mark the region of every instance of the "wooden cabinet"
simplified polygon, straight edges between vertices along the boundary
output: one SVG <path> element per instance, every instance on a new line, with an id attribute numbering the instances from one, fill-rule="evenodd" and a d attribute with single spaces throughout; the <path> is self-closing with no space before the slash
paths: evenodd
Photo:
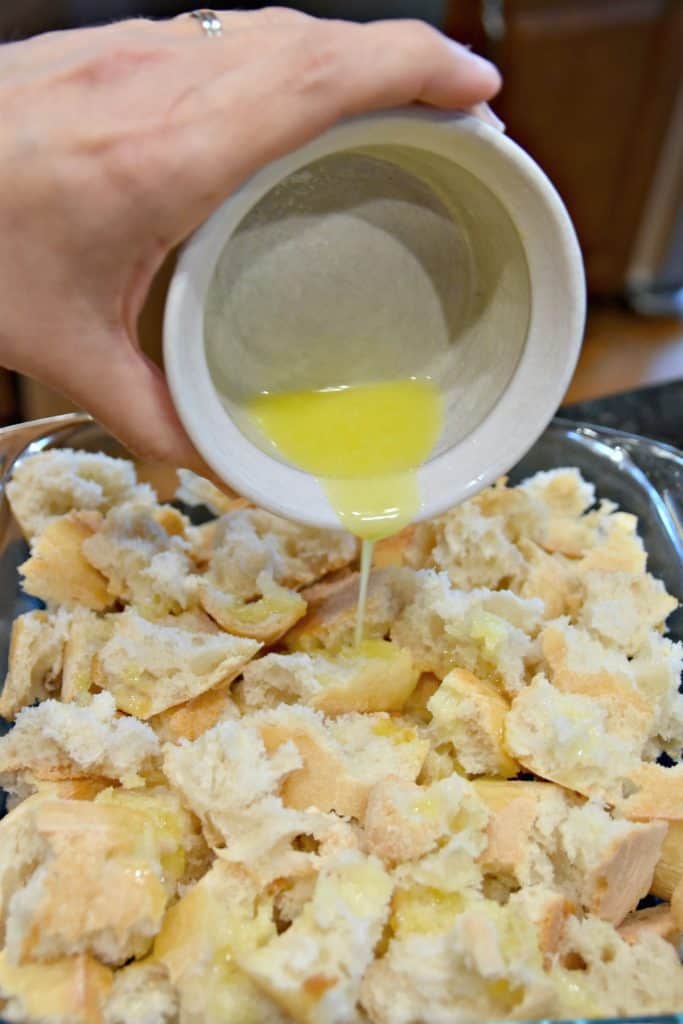
<path id="1" fill-rule="evenodd" d="M 506 84 L 494 107 L 506 123 L 509 134 L 528 150 L 548 173 L 569 207 L 583 248 L 590 290 L 596 295 L 622 292 L 629 264 L 681 86 L 683 71 L 683 0 L 480 0 L 451 0 L 446 25 L 452 36 L 468 42 L 500 65 Z"/>

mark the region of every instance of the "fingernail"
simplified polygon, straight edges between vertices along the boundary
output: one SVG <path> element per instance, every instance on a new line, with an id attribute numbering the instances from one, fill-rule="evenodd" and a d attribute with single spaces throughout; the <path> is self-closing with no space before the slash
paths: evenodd
<path id="1" fill-rule="evenodd" d="M 478 118 L 484 123 L 501 132 L 505 132 L 505 124 L 494 112 L 487 103 L 482 102 L 469 108 L 469 113 Z"/>
<path id="2" fill-rule="evenodd" d="M 459 58 L 488 72 L 493 72 L 500 79 L 500 73 L 495 64 L 472 51 L 470 45 L 462 44 L 454 40 L 449 39 L 448 42 Z"/>

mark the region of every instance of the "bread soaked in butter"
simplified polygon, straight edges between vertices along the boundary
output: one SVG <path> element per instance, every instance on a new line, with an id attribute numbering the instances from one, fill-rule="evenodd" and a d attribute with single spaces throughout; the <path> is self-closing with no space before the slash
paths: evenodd
<path id="1" fill-rule="evenodd" d="M 366 640 L 352 647 L 358 588 L 356 541 L 346 535 L 289 524 L 184 472 L 180 498 L 208 506 L 217 518 L 197 528 L 138 481 L 132 463 L 86 452 L 39 453 L 21 463 L 7 492 L 32 550 L 22 570 L 25 590 L 46 604 L 14 621 L 0 712 L 16 724 L 0 741 L 0 777 L 12 808 L 0 824 L 0 1013 L 26 1024 L 431 1024 L 670 1013 L 683 1007 L 683 971 L 677 950 L 683 928 L 683 766 L 656 763 L 662 752 L 678 763 L 683 745 L 682 650 L 665 636 L 665 622 L 677 603 L 648 572 L 635 518 L 596 498 L 593 487 L 571 468 L 541 473 L 513 489 L 502 480 L 456 510 L 408 529 L 382 548 L 370 581 Z M 654 910 L 637 910 L 648 893 L 663 900 Z"/>

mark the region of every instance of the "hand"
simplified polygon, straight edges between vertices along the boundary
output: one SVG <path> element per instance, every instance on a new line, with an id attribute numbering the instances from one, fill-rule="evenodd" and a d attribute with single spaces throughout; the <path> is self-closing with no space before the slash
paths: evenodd
<path id="1" fill-rule="evenodd" d="M 137 339 L 137 320 L 153 277 L 170 250 L 190 234 L 241 181 L 261 166 L 316 136 L 341 117 L 414 102 L 459 109 L 491 98 L 501 83 L 495 67 L 420 22 L 394 21 L 361 25 L 316 19 L 277 7 L 253 13 L 223 12 L 223 36 L 208 39 L 188 15 L 165 22 L 131 20 L 101 28 L 52 33 L 0 48 L 0 364 L 34 377 L 72 398 L 138 454 L 207 471 L 177 419 L 162 372 L 141 353 Z"/>

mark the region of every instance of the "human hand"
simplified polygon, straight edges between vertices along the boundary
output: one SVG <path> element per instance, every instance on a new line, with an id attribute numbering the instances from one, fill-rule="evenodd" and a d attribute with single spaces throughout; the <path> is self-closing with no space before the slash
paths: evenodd
<path id="1" fill-rule="evenodd" d="M 177 417 L 162 373 L 138 347 L 137 321 L 153 277 L 168 253 L 187 236 L 249 175 L 266 163 L 307 142 L 343 116 L 415 102 L 460 109 L 492 98 L 501 83 L 495 67 L 420 22 L 390 21 L 361 25 L 316 19 L 284 9 L 273 8 L 251 13 L 222 12 L 223 36 L 207 39 L 188 15 L 165 22 L 131 20 L 100 28 L 52 33 L 0 48 L 0 307 L 0 363 L 59 390 L 88 411 L 137 454 L 207 472 Z"/>

